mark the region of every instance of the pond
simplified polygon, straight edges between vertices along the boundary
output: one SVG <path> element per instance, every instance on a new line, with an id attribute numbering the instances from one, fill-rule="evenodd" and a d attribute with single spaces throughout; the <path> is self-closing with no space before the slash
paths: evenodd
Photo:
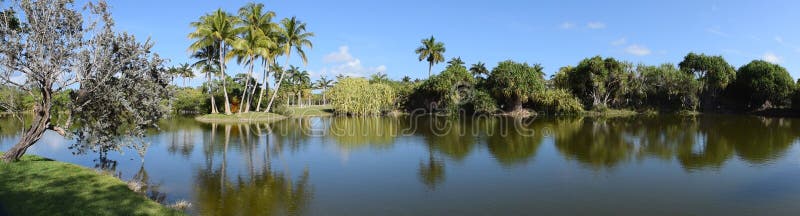
<path id="1" fill-rule="evenodd" d="M 152 131 L 146 139 L 151 144 L 143 160 L 133 151 L 109 154 L 116 163 L 100 162 L 96 154 L 74 155 L 68 148 L 72 142 L 49 132 L 29 153 L 90 167 L 109 170 L 124 179 L 146 182 L 149 196 L 166 203 L 184 200 L 193 203 L 189 213 L 196 215 L 551 215 L 798 215 L 800 211 L 800 119 L 718 115 L 691 116 L 644 116 L 621 118 L 562 117 L 519 120 L 500 118 L 481 118 L 465 120 L 430 117 L 384 118 L 350 118 L 342 117 L 289 119 L 269 124 L 203 124 L 188 118 L 175 118 L 163 121 L 159 131 Z M 7 150 L 17 141 L 20 123 L 5 117 L 0 122 L 0 150 Z"/>

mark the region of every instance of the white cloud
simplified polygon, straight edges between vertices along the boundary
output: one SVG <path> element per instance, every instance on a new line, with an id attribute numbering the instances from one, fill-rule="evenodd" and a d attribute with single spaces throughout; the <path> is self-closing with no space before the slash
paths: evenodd
<path id="1" fill-rule="evenodd" d="M 719 26 L 715 26 L 713 27 L 708 28 L 705 30 L 709 33 L 724 37 L 729 37 L 729 35 L 721 30 Z"/>
<path id="2" fill-rule="evenodd" d="M 346 62 L 354 60 L 352 56 L 349 52 L 349 47 L 347 46 L 340 46 L 338 52 L 335 52 L 328 54 L 324 56 L 323 61 L 327 63 L 339 63 Z"/>
<path id="3" fill-rule="evenodd" d="M 352 56 L 349 52 L 349 46 L 341 46 L 337 52 L 330 53 L 324 56 L 324 62 L 329 63 L 333 63 L 335 64 L 330 64 L 317 71 L 312 71 L 312 76 L 320 76 L 322 75 L 335 76 L 340 74 L 348 76 L 359 77 L 365 77 L 377 73 L 384 73 L 388 70 L 385 65 L 381 65 L 373 67 L 367 67 L 362 64 L 361 60 Z"/>
<path id="4" fill-rule="evenodd" d="M 570 22 L 565 22 L 560 25 L 561 30 L 562 29 L 572 29 L 575 25 L 574 23 Z"/>
<path id="5" fill-rule="evenodd" d="M 616 40 L 615 40 L 611 42 L 611 45 L 615 46 L 619 46 L 623 45 L 627 43 L 627 39 L 624 37 L 621 38 Z"/>
<path id="6" fill-rule="evenodd" d="M 774 39 L 775 41 L 781 44 L 785 43 L 784 42 L 784 39 L 780 36 L 776 36 Z"/>
<path id="7" fill-rule="evenodd" d="M 776 64 L 781 62 L 782 58 L 771 52 L 767 52 L 762 56 L 762 60 L 772 63 L 774 63 Z"/>
<path id="8" fill-rule="evenodd" d="M 651 54 L 651 50 L 646 47 L 637 44 L 633 44 L 625 48 L 625 51 L 626 53 L 638 56 L 643 56 Z"/>
<path id="9" fill-rule="evenodd" d="M 589 22 L 588 24 L 587 22 L 587 27 L 591 29 L 601 29 L 606 28 L 606 24 L 602 22 Z"/>

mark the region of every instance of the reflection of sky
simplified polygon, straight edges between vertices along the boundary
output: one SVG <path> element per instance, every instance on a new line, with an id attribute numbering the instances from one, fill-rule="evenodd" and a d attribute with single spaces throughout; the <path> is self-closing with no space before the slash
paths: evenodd
<path id="1" fill-rule="evenodd" d="M 645 150 L 638 147 L 640 133 L 621 132 L 623 142 L 637 143 L 633 149 L 621 148 L 624 159 L 602 167 L 587 165 L 594 159 L 615 156 L 603 152 L 604 143 L 598 140 L 585 152 L 574 152 L 556 143 L 564 132 L 543 138 L 534 153 L 515 165 L 508 166 L 501 163 L 505 155 L 492 152 L 484 135 L 476 137 L 474 143 L 446 143 L 447 139 L 431 145 L 429 135 L 417 134 L 393 137 L 388 145 L 384 139 L 354 139 L 365 143 L 340 143 L 348 140 L 325 135 L 304 137 L 291 133 L 256 136 L 257 128 L 251 127 L 250 138 L 244 137 L 237 127 L 233 126 L 226 146 L 224 126 L 218 126 L 212 141 L 211 127 L 190 122 L 149 135 L 146 139 L 152 143 L 142 164 L 136 152 L 112 153 L 109 157 L 118 161 L 116 171 L 124 179 L 131 179 L 143 165 L 151 183 L 159 186 L 159 192 L 166 193 L 168 201 L 185 199 L 197 206 L 198 178 L 210 172 L 219 172 L 225 163 L 225 181 L 229 184 L 246 184 L 250 176 L 264 175 L 267 164 L 273 172 L 284 174 L 295 181 L 308 168 L 314 197 L 306 212 L 311 215 L 446 214 L 512 215 L 534 211 L 545 214 L 604 214 L 625 213 L 635 215 L 671 214 L 683 215 L 701 211 L 714 215 L 757 213 L 783 214 L 782 210 L 800 210 L 787 204 L 800 202 L 800 187 L 794 186 L 800 179 L 800 147 L 794 145 L 786 150 L 774 152 L 781 156 L 767 163 L 755 165 L 736 156 L 730 157 L 721 167 L 686 170 L 673 151 L 665 158 L 645 154 L 640 158 L 631 156 Z M 88 167 L 95 167 L 95 154 L 73 156 L 67 148 L 71 142 L 49 131 L 28 153 L 35 154 Z M 442 178 L 432 190 L 420 180 L 420 164 L 428 165 L 431 155 L 436 165 L 442 165 Z M 706 135 L 697 135 L 690 149 L 692 153 L 704 152 Z M 447 145 L 458 151 L 462 145 L 473 145 L 463 157 L 453 157 L 446 150 Z M 311 120 L 309 130 L 323 129 L 331 121 Z M 0 151 L 9 148 L 17 140 L 8 138 L 0 142 Z M 654 142 L 649 145 L 663 145 L 668 148 L 678 144 L 667 142 Z M 277 125 L 290 132 L 296 125 Z M 527 140 L 514 145 L 525 147 Z M 587 124 L 572 124 L 581 127 L 591 127 Z M 467 140 L 454 135 L 457 141 Z M 661 208 L 664 212 L 652 212 Z"/>

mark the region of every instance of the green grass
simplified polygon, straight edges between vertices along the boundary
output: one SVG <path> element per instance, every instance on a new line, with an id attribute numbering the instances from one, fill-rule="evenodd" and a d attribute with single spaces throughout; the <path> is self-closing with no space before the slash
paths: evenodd
<path id="1" fill-rule="evenodd" d="M 21 161 L 13 163 L 0 163 L 0 201 L 6 214 L 11 215 L 183 215 L 183 213 L 166 207 L 128 189 L 127 184 L 112 176 L 101 174 L 94 170 L 74 165 L 35 156 L 24 156 Z"/>
<path id="2" fill-rule="evenodd" d="M 281 115 L 272 113 L 256 112 L 249 112 L 251 113 L 234 114 L 230 115 L 218 114 L 210 114 L 199 116 L 195 118 L 197 121 L 209 123 L 241 123 L 264 122 L 271 122 L 281 120 L 287 117 Z"/>
<path id="3" fill-rule="evenodd" d="M 325 116 L 329 116 L 333 115 L 333 111 L 331 106 L 325 105 L 313 105 L 311 106 L 298 107 L 294 106 L 290 107 L 286 107 L 283 112 L 285 116 L 294 117 L 302 117 Z"/>

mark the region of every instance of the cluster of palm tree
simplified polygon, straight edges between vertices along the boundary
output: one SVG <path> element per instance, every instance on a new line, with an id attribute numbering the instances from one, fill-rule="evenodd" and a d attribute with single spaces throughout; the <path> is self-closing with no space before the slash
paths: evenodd
<path id="1" fill-rule="evenodd" d="M 186 86 L 187 79 L 195 77 L 195 75 L 190 65 L 186 63 L 177 66 L 171 67 L 167 69 L 167 73 L 171 75 L 174 82 L 174 78 L 181 77 L 183 80 L 183 86 Z"/>
<path id="2" fill-rule="evenodd" d="M 197 60 L 192 66 L 206 74 L 208 85 L 208 92 L 211 98 L 211 113 L 219 113 L 215 103 L 211 85 L 215 74 L 222 82 L 221 86 L 224 97 L 224 114 L 232 114 L 228 92 L 225 82 L 227 75 L 225 71 L 227 62 L 235 58 L 237 63 L 244 66 L 248 69 L 245 80 L 245 88 L 240 98 L 241 103 L 238 112 L 249 112 L 251 103 L 255 97 L 258 84 L 257 80 L 251 79 L 259 59 L 263 70 L 263 77 L 255 111 L 260 111 L 262 99 L 268 87 L 268 76 L 272 71 L 277 78 L 275 86 L 275 90 L 264 111 L 269 112 L 286 73 L 277 64 L 277 57 L 285 56 L 287 66 L 293 51 L 302 59 L 304 65 L 308 64 L 304 49 L 313 47 L 310 39 L 315 34 L 306 30 L 306 24 L 293 17 L 283 19 L 278 23 L 271 21 L 277 15 L 272 11 L 266 11 L 262 3 L 250 3 L 239 9 L 236 16 L 219 9 L 203 16 L 197 21 L 190 23 L 196 29 L 187 36 L 194 41 L 189 48 L 193 53 L 192 57 Z"/>

